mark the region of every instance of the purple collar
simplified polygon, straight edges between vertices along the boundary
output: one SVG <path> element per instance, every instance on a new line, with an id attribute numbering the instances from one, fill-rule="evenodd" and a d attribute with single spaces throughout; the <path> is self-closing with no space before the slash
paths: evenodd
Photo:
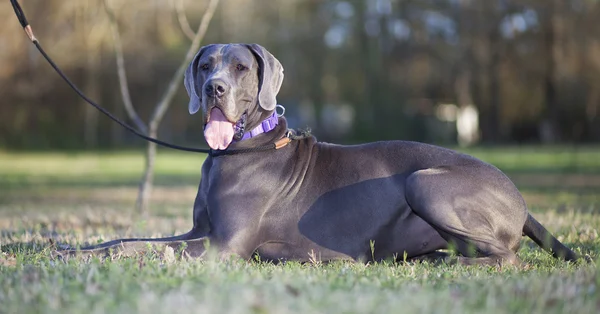
<path id="1" fill-rule="evenodd" d="M 266 119 L 262 121 L 259 125 L 250 131 L 244 133 L 243 137 L 238 141 L 249 139 L 263 133 L 266 133 L 274 129 L 278 124 L 278 116 L 275 110 L 273 114 Z"/>

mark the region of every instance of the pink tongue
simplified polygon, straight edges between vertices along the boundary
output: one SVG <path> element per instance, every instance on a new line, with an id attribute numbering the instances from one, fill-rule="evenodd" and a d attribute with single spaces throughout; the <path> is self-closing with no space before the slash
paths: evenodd
<path id="1" fill-rule="evenodd" d="M 233 124 L 227 120 L 220 109 L 214 107 L 211 111 L 209 117 L 209 121 L 206 126 L 204 130 L 204 135 L 207 142 L 209 146 L 213 149 L 218 150 L 222 150 L 227 148 L 232 141 L 234 135 Z"/>

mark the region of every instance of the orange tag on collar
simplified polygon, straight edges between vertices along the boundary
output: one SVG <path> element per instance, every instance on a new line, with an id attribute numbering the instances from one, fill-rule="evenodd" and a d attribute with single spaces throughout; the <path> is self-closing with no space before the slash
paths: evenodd
<path id="1" fill-rule="evenodd" d="M 288 137 L 284 137 L 274 143 L 275 144 L 275 148 L 276 150 L 281 148 L 284 147 L 291 142 L 291 139 Z"/>

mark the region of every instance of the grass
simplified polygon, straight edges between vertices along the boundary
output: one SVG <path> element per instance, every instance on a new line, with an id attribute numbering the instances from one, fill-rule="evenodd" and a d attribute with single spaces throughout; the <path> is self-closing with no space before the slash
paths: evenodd
<path id="1" fill-rule="evenodd" d="M 524 268 L 439 265 L 385 261 L 366 265 L 346 262 L 304 264 L 288 263 L 277 265 L 261 262 L 172 259 L 167 252 L 156 252 L 137 257 L 111 260 L 70 260 L 66 263 L 50 260 L 51 241 L 73 244 L 93 243 L 125 236 L 162 236 L 185 232 L 191 227 L 192 205 L 200 175 L 203 155 L 161 151 L 158 158 L 156 181 L 150 217 L 141 221 L 133 212 L 137 183 L 142 171 L 142 155 L 136 152 L 100 153 L 30 153 L 0 152 L 0 313 L 76 313 L 87 312 L 136 313 L 141 312 L 164 313 L 180 312 L 219 313 L 364 313 L 387 312 L 458 313 L 482 312 L 497 313 L 597 313 L 600 309 L 600 270 L 594 265 L 576 265 L 556 260 L 525 238 L 518 255 L 526 264 Z M 600 147 L 510 147 L 470 149 L 466 151 L 497 166 L 508 173 L 522 191 L 534 215 L 562 241 L 579 252 L 598 258 L 600 219 Z"/>

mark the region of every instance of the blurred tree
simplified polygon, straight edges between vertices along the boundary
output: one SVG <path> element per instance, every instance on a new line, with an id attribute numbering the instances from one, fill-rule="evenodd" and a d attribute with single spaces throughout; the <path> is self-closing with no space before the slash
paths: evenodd
<path id="1" fill-rule="evenodd" d="M 115 44 L 115 53 L 117 61 L 118 71 L 123 103 L 130 118 L 135 124 L 139 131 L 153 138 L 157 138 L 159 127 L 166 112 L 170 106 L 180 85 L 185 71 L 194 56 L 199 49 L 202 41 L 218 4 L 220 0 L 210 0 L 209 4 L 196 32 L 194 32 L 191 38 L 191 44 L 187 52 L 185 57 L 172 77 L 167 88 L 156 105 L 147 127 L 140 118 L 133 106 L 127 82 L 122 44 L 119 32 L 117 28 L 117 22 L 108 0 L 104 0 L 104 6 L 110 22 Z M 146 215 L 148 211 L 149 200 L 153 186 L 154 168 L 156 156 L 156 144 L 149 141 L 146 151 L 144 173 L 140 183 L 136 207 L 139 213 Z M 178 15 L 183 32 L 191 30 L 187 21 L 183 21 L 184 14 L 179 10 Z"/>
<path id="2" fill-rule="evenodd" d="M 219 5 L 205 42 L 258 42 L 274 53 L 285 66 L 286 78 L 278 100 L 288 107 L 288 117 L 299 127 L 310 126 L 320 138 L 351 142 L 395 138 L 437 141 L 445 130 L 434 114 L 438 105 L 452 103 L 461 106 L 471 102 L 479 109 L 483 140 L 487 142 L 542 141 L 588 141 L 600 139 L 600 60 L 600 28 L 596 27 L 600 12 L 600 2 L 592 0 L 501 0 L 497 1 L 453 0 L 229 0 Z M 0 146 L 12 148 L 39 148 L 121 147 L 139 143 L 88 108 L 83 106 L 53 73 L 27 41 L 7 3 L 0 3 L 0 79 Z M 141 122 L 153 116 L 155 99 L 160 99 L 189 44 L 190 33 L 185 18 L 194 24 L 201 19 L 205 6 L 189 0 L 113 0 L 122 46 L 130 96 Z M 116 97 L 119 58 L 114 55 L 108 18 L 102 13 L 101 0 L 64 1 L 56 0 L 27 0 L 23 5 L 38 37 L 62 68 L 91 94 L 113 111 L 127 113 Z M 182 109 L 166 112 L 159 133 L 166 140 L 195 141 L 200 138 L 201 126 Z M 325 131 L 335 115 L 322 115 L 323 110 L 340 113 L 345 105 L 354 112 L 353 131 L 339 138 L 330 137 Z M 174 95 L 174 102 L 186 104 L 186 94 L 181 91 Z"/>

